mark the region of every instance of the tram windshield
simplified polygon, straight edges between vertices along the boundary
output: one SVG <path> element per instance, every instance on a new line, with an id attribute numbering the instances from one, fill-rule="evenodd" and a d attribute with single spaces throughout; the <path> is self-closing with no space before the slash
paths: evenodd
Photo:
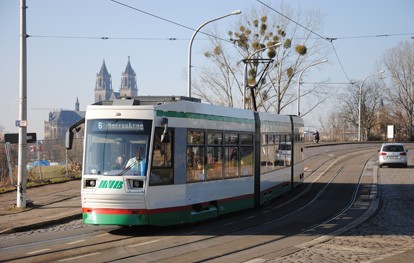
<path id="1" fill-rule="evenodd" d="M 84 162 L 84 174 L 109 175 L 138 175 L 145 176 L 147 165 L 148 146 L 151 129 L 151 121 L 145 120 L 106 119 L 87 120 L 87 125 Z"/>

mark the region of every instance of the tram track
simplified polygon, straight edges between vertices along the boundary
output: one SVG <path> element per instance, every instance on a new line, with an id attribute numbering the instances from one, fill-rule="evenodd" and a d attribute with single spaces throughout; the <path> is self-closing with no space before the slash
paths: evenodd
<path id="1" fill-rule="evenodd" d="M 103 262 L 154 261 L 160 262 L 167 261 L 193 262 L 198 261 L 221 261 L 235 257 L 241 257 L 248 258 L 249 253 L 263 257 L 270 254 L 265 252 L 265 247 L 272 247 L 271 254 L 288 254 L 290 250 L 297 251 L 297 247 L 293 248 L 279 244 L 288 239 L 302 239 L 306 241 L 307 232 L 312 232 L 316 228 L 320 228 L 336 219 L 350 208 L 355 201 L 361 180 L 363 167 L 359 174 L 358 183 L 353 191 L 352 199 L 348 201 L 348 205 L 333 215 L 323 221 L 319 220 L 319 224 L 312 224 L 307 226 L 303 223 L 297 223 L 293 232 L 291 228 L 292 224 L 288 222 L 297 214 L 304 213 L 315 205 L 343 173 L 344 169 L 353 164 L 350 160 L 359 159 L 372 149 L 349 153 L 341 158 L 331 157 L 322 161 L 318 167 L 312 167 L 312 172 L 307 176 L 300 195 L 293 198 L 289 194 L 259 209 L 246 211 L 216 219 L 206 223 L 201 223 L 184 227 L 172 227 L 164 228 L 142 227 L 126 229 L 114 229 L 105 235 L 100 231 L 82 237 L 83 241 L 69 240 L 64 244 L 52 246 L 46 251 L 42 251 L 41 247 L 36 246 L 38 253 L 27 254 L 19 259 L 15 258 L 11 261 L 27 262 L 64 261 L 86 262 L 91 260 Z M 313 200 L 309 197 L 313 195 Z"/>

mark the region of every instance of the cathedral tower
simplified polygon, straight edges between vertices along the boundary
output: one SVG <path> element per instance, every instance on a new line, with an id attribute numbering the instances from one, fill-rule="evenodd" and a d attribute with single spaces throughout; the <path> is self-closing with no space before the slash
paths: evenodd
<path id="1" fill-rule="evenodd" d="M 128 60 L 127 65 L 125 70 L 122 74 L 120 90 L 119 89 L 119 94 L 121 97 L 126 96 L 128 97 L 137 96 L 138 92 L 136 79 L 136 75 L 130 64 L 130 57 L 128 57 Z"/>
<path id="2" fill-rule="evenodd" d="M 109 100 L 111 97 L 113 93 L 111 75 L 109 74 L 105 64 L 105 60 L 104 59 L 99 73 L 97 73 L 95 91 L 95 102 L 103 101 L 105 100 Z"/>

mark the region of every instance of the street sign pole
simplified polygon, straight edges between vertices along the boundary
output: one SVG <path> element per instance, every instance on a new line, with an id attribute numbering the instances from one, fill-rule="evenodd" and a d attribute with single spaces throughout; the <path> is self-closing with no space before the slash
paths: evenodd
<path id="1" fill-rule="evenodd" d="M 20 122 L 19 129 L 18 169 L 17 196 L 16 206 L 19 208 L 26 208 L 26 190 L 27 176 L 26 178 L 27 171 L 26 167 L 27 163 L 27 64 L 26 31 L 26 0 L 20 0 L 20 95 L 19 102 L 20 106 L 19 117 Z M 20 123 L 24 120 L 24 124 Z"/>

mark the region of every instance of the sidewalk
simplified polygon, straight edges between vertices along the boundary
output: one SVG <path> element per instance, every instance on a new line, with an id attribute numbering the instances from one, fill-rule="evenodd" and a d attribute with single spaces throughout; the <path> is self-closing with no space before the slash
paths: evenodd
<path id="1" fill-rule="evenodd" d="M 26 189 L 26 200 L 32 200 L 33 204 L 29 205 L 25 208 L 15 208 L 17 193 L 16 191 L 0 194 L 0 234 L 10 233 L 29 230 L 46 226 L 51 224 L 65 221 L 71 219 L 81 219 L 80 180 L 75 180 L 57 184 L 53 184 L 31 188 Z"/>

